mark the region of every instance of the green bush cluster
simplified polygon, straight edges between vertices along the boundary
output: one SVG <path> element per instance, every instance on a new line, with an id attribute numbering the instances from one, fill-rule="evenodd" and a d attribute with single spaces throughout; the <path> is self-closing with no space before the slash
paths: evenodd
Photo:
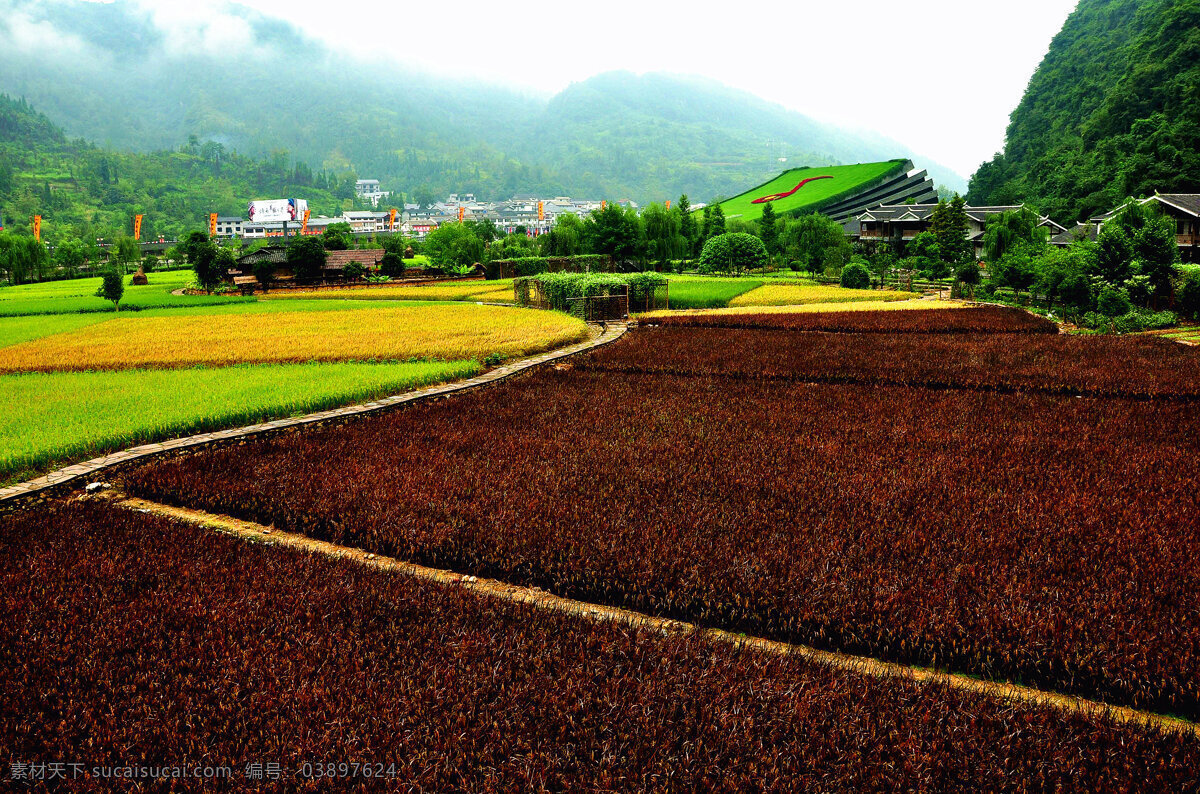
<path id="1" fill-rule="evenodd" d="M 868 289 L 871 285 L 871 278 L 870 271 L 862 264 L 853 261 L 842 270 L 840 280 L 840 285 L 845 288 L 858 289 Z"/>
<path id="2" fill-rule="evenodd" d="M 611 257 L 603 254 L 580 254 L 563 257 L 526 257 L 492 260 L 485 265 L 485 277 L 490 280 L 514 277 L 526 277 L 538 275 L 542 273 L 565 272 L 581 273 L 590 272 L 606 272 L 612 269 Z"/>
<path id="3" fill-rule="evenodd" d="M 570 273 L 558 272 L 514 279 L 514 292 L 518 303 L 527 304 L 531 302 L 531 291 L 536 283 L 550 308 L 569 312 L 579 307 L 571 302 L 580 298 L 610 295 L 627 286 L 631 304 L 644 305 L 652 299 L 657 289 L 667 284 L 666 277 L 654 272 L 623 274 L 597 273 Z"/>
<path id="4" fill-rule="evenodd" d="M 734 232 L 714 236 L 706 242 L 700 256 L 699 269 L 701 273 L 730 273 L 739 274 L 745 271 L 764 267 L 769 259 L 763 241 L 750 233 Z"/>

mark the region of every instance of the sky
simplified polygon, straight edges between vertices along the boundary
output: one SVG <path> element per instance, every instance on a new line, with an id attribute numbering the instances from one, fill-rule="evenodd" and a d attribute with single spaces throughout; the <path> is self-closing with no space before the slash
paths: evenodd
<path id="1" fill-rule="evenodd" d="M 445 4 L 406 2 L 332 5 L 326 0 L 266 1 L 246 4 L 263 14 L 288 20 L 311 36 L 368 61 L 392 60 L 447 76 L 474 78 L 545 96 L 605 70 L 666 71 L 707 76 L 823 121 L 881 133 L 968 176 L 1002 147 L 1008 118 L 1052 40 L 1077 0 L 1007 0 L 1003 7 L 974 0 L 858 0 L 847 2 L 690 3 L 684 6 L 651 0 L 587 2 L 453 0 Z M 244 43 L 245 30 L 221 11 L 230 4 L 223 0 L 137 1 L 164 28 L 193 32 L 202 29 L 209 47 Z"/>

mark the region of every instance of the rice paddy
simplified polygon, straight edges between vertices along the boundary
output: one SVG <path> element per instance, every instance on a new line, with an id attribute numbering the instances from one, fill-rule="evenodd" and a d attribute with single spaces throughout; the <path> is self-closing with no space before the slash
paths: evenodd
<path id="1" fill-rule="evenodd" d="M 490 356 L 510 357 L 534 354 L 586 338 L 587 331 L 584 322 L 559 313 L 503 307 L 449 304 L 430 305 L 342 306 L 336 311 L 279 311 L 122 317 L 0 349 L 0 372 L 44 372 L 229 365 L 243 363 L 294 363 L 316 361 L 482 360 Z"/>
<path id="2" fill-rule="evenodd" d="M 901 301 L 921 297 L 917 293 L 894 291 L 885 291 L 862 289 L 850 289 L 829 285 L 786 284 L 772 283 L 747 292 L 729 301 L 729 306 L 771 306 L 813 304 L 845 303 L 862 301 L 877 302 Z"/>
<path id="3" fill-rule="evenodd" d="M 113 312 L 113 303 L 94 296 L 102 280 L 98 277 L 90 278 L 44 282 L 14 286 L 0 287 L 0 317 L 9 317 L 56 314 Z M 172 295 L 172 291 L 185 287 L 195 277 L 191 269 L 148 273 L 148 285 L 135 286 L 130 284 L 131 276 L 126 276 L 124 296 L 120 303 L 120 311 L 136 311 L 158 308 L 200 307 L 235 303 L 252 302 L 253 298 L 236 295 Z"/>
<path id="4" fill-rule="evenodd" d="M 143 443 L 320 410 L 372 399 L 431 384 L 473 376 L 482 369 L 478 361 L 464 361 L 385 364 L 345 363 L 241 366 L 197 369 L 148 369 L 114 372 L 31 373 L 0 376 L 0 482 L 23 479 L 57 463 L 74 462 Z"/>
<path id="5" fill-rule="evenodd" d="M 268 293 L 264 297 L 269 300 L 306 299 L 323 299 L 390 300 L 479 301 L 508 300 L 513 300 L 512 279 L 433 282 L 429 284 L 390 285 L 366 287 L 353 287 Z"/>

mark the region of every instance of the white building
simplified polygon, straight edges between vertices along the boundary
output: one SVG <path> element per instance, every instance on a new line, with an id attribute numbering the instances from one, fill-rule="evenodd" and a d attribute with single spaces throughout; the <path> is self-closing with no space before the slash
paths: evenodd
<path id="1" fill-rule="evenodd" d="M 371 202 L 372 206 L 378 206 L 381 200 L 391 195 L 390 191 L 382 191 L 379 180 L 375 179 L 358 179 L 356 183 L 355 191 L 357 196 L 361 199 Z"/>

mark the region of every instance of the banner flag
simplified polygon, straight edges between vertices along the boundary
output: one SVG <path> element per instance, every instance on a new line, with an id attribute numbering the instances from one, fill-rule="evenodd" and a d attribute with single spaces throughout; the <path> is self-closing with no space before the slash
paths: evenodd
<path id="1" fill-rule="evenodd" d="M 665 205 L 667 210 L 670 210 L 671 206 L 671 200 L 666 200 L 666 205 Z"/>
<path id="2" fill-rule="evenodd" d="M 305 208 L 303 215 L 301 231 L 302 236 L 306 231 L 309 221 L 310 217 L 310 210 Z"/>
<path id="3" fill-rule="evenodd" d="M 389 230 L 394 230 L 397 212 L 397 208 L 391 208 L 389 215 Z"/>
<path id="4" fill-rule="evenodd" d="M 218 217 L 217 213 L 211 213 L 209 217 L 209 233 L 210 237 L 216 236 L 217 218 Z"/>
<path id="5" fill-rule="evenodd" d="M 36 240 L 40 242 L 40 238 L 42 219 L 42 215 L 35 215 L 33 219 L 33 233 Z"/>
<path id="6" fill-rule="evenodd" d="M 537 207 L 538 205 L 538 220 L 540 221 L 544 220 L 544 203 L 541 201 L 539 201 Z"/>
<path id="7" fill-rule="evenodd" d="M 606 209 L 607 204 L 606 200 L 602 200 L 601 203 L 601 209 L 602 211 Z"/>
<path id="8" fill-rule="evenodd" d="M 136 214 L 134 217 L 134 239 L 140 242 L 142 221 L 144 216 L 141 214 Z"/>
<path id="9" fill-rule="evenodd" d="M 458 209 L 457 217 L 459 222 L 463 221 L 464 217 L 464 212 L 465 208 L 461 206 Z"/>

